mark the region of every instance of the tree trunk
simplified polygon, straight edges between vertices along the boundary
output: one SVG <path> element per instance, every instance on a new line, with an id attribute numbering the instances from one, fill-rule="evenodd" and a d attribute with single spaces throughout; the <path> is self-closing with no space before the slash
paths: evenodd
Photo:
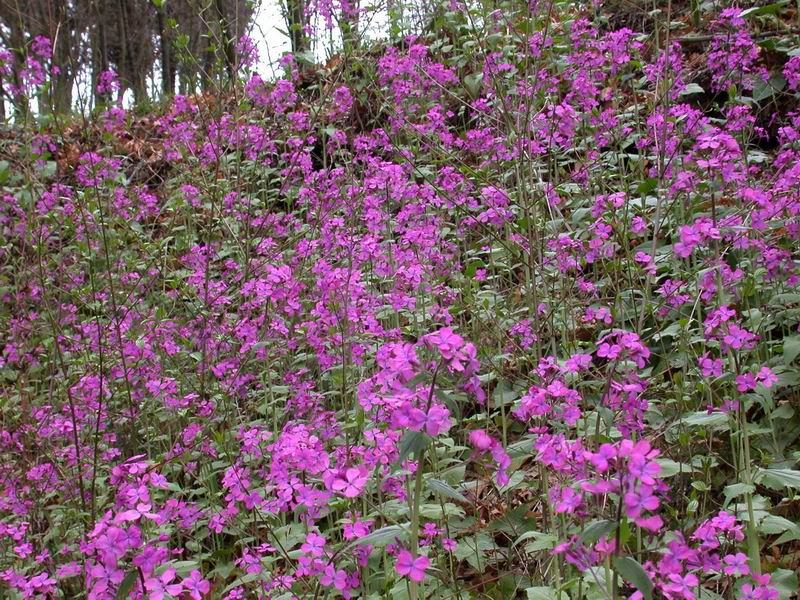
<path id="1" fill-rule="evenodd" d="M 25 120 L 29 115 L 30 108 L 28 99 L 25 92 L 22 88 L 22 72 L 24 68 L 25 57 L 24 36 L 23 24 L 19 18 L 13 20 L 10 25 L 10 33 L 11 51 L 13 56 L 12 73 L 13 82 L 15 89 L 13 92 L 13 100 L 15 120 Z"/>
<path id="2" fill-rule="evenodd" d="M 93 4 L 95 11 L 95 27 L 92 46 L 93 82 L 95 106 L 106 103 L 111 99 L 107 92 L 97 92 L 97 85 L 99 82 L 101 73 L 108 70 L 108 58 L 106 29 L 104 20 L 105 6 L 105 0 L 96 0 Z"/>
<path id="3" fill-rule="evenodd" d="M 52 108 L 56 113 L 61 114 L 69 112 L 72 106 L 72 90 L 76 68 L 74 57 L 72 53 L 75 28 L 74 18 L 70 17 L 67 12 L 67 6 L 65 2 L 56 1 L 51 4 L 53 10 L 49 15 L 49 36 L 53 43 L 53 63 L 58 69 L 58 73 L 53 75 L 51 95 Z"/>
<path id="4" fill-rule="evenodd" d="M 234 81 L 235 77 L 235 63 L 236 59 L 235 55 L 234 42 L 231 37 L 230 30 L 225 13 L 224 0 L 215 0 L 214 4 L 219 27 L 224 59 L 229 81 Z"/>
<path id="5" fill-rule="evenodd" d="M 161 60 L 162 80 L 162 92 L 166 98 L 174 94 L 175 84 L 175 69 L 172 54 L 172 48 L 165 17 L 163 5 L 156 7 L 156 14 L 159 36 Z"/>
<path id="6" fill-rule="evenodd" d="M 136 104 L 141 103 L 148 99 L 146 79 L 148 69 L 144 68 L 145 62 L 141 59 L 145 58 L 142 46 L 134 37 L 145 33 L 131 28 L 129 24 L 129 9 L 131 5 L 127 0 L 118 0 L 120 36 L 120 71 L 125 72 L 127 83 L 133 93 Z"/>
<path id="7" fill-rule="evenodd" d="M 305 30 L 306 26 L 305 19 L 303 0 L 287 0 L 287 15 L 286 13 L 287 26 L 290 36 L 291 46 L 293 54 L 301 54 L 305 52 L 309 49 Z"/>
<path id="8" fill-rule="evenodd" d="M 215 56 L 213 45 L 209 43 L 207 47 L 205 48 L 203 69 L 201 75 L 202 80 L 201 85 L 202 92 L 213 90 L 214 86 Z"/>
<path id="9" fill-rule="evenodd" d="M 352 0 L 352 7 L 349 14 L 342 14 L 342 18 L 340 26 L 342 37 L 344 51 L 346 55 L 358 47 L 359 43 L 359 0 Z"/>
<path id="10" fill-rule="evenodd" d="M 70 30 L 71 24 L 66 21 L 62 21 L 54 53 L 54 64 L 59 67 L 59 71 L 54 77 L 52 96 L 53 107 L 57 113 L 62 114 L 69 112 L 72 106 L 72 89 L 74 82 L 74 76 L 75 66 L 71 52 Z"/>
<path id="11" fill-rule="evenodd" d="M 117 0 L 119 13 L 119 20 L 117 24 L 119 31 L 119 43 L 120 53 L 119 57 L 118 68 L 120 79 L 120 99 L 124 94 L 125 90 L 128 86 L 133 90 L 135 101 L 139 101 L 135 83 L 136 75 L 134 71 L 133 63 L 129 49 L 128 40 L 127 13 L 124 0 Z"/>

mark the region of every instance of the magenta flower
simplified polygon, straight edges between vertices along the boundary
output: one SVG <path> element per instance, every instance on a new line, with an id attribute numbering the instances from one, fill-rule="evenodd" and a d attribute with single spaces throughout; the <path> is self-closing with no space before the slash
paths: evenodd
<path id="1" fill-rule="evenodd" d="M 751 373 L 745 373 L 744 375 L 740 375 L 736 377 L 737 390 L 742 393 L 746 393 L 755 389 L 757 384 L 756 377 Z"/>
<path id="2" fill-rule="evenodd" d="M 309 533 L 306 538 L 306 540 L 301 546 L 301 550 L 306 554 L 316 557 L 321 557 L 324 552 L 324 547 L 326 543 L 326 538 L 315 533 Z"/>
<path id="3" fill-rule="evenodd" d="M 450 414 L 448 409 L 442 405 L 434 404 L 428 412 L 425 423 L 425 429 L 427 434 L 433 437 L 447 432 L 451 428 Z"/>
<path id="4" fill-rule="evenodd" d="M 605 342 L 600 344 L 597 351 L 597 355 L 602 358 L 607 358 L 605 359 L 611 360 L 615 359 L 619 356 L 622 349 L 620 345 L 616 344 L 610 344 Z"/>
<path id="5" fill-rule="evenodd" d="M 149 600 L 164 600 L 166 595 L 175 596 L 181 593 L 183 586 L 179 583 L 169 583 L 175 579 L 175 569 L 169 568 L 159 576 L 150 578 L 145 581 L 145 588 L 148 593 Z"/>
<path id="6" fill-rule="evenodd" d="M 109 94 L 116 93 L 121 88 L 117 74 L 113 71 L 108 70 L 100 73 L 96 88 L 99 93 L 104 93 Z"/>
<path id="7" fill-rule="evenodd" d="M 343 475 L 334 479 L 331 486 L 333 490 L 340 493 L 344 496 L 350 498 L 358 496 L 363 490 L 368 478 L 366 470 L 363 466 L 359 468 L 348 468 Z"/>
<path id="8" fill-rule="evenodd" d="M 669 574 L 669 583 L 663 588 L 667 591 L 675 598 L 682 598 L 685 600 L 695 600 L 696 596 L 693 589 L 698 585 L 699 581 L 696 575 L 690 573 L 684 576 L 677 573 Z"/>
<path id="9" fill-rule="evenodd" d="M 701 356 L 698 360 L 702 375 L 705 377 L 721 377 L 722 373 L 723 361 L 720 359 L 715 359 L 709 358 L 707 353 Z"/>
<path id="10" fill-rule="evenodd" d="M 600 473 L 604 473 L 609 469 L 611 461 L 617 456 L 617 450 L 613 445 L 606 443 L 601 445 L 596 453 L 586 452 L 585 455 Z"/>
<path id="11" fill-rule="evenodd" d="M 583 496 L 570 487 L 565 487 L 560 493 L 555 504 L 556 513 L 573 513 L 582 503 Z"/>
<path id="12" fill-rule="evenodd" d="M 778 382 L 778 378 L 773 372 L 770 368 L 765 366 L 761 368 L 759 372 L 756 376 L 756 379 L 766 388 L 771 388 L 773 384 Z"/>
<path id="13" fill-rule="evenodd" d="M 420 582 L 425 578 L 426 570 L 430 566 L 430 561 L 427 556 L 422 555 L 415 558 L 408 550 L 401 550 L 397 556 L 395 568 L 399 575 L 406 576 L 413 581 Z"/>
<path id="14" fill-rule="evenodd" d="M 659 506 L 659 500 L 644 486 L 637 492 L 628 492 L 624 498 L 627 515 L 633 518 L 639 517 L 643 511 L 651 511 L 656 510 Z"/>
<path id="15" fill-rule="evenodd" d="M 349 586 L 349 578 L 347 572 L 343 569 L 337 569 L 332 565 L 327 565 L 324 570 L 323 574 L 320 578 L 320 584 L 330 587 L 333 587 L 341 591 L 346 590 Z"/>
<path id="16" fill-rule="evenodd" d="M 748 559 L 744 553 L 740 552 L 739 553 L 726 555 L 723 559 L 724 565 L 724 572 L 729 575 L 740 576 L 747 575 L 749 572 Z"/>
<path id="17" fill-rule="evenodd" d="M 457 542 L 451 538 L 443 538 L 441 542 L 443 549 L 449 552 L 452 552 L 456 550 L 458 546 Z"/>
<path id="18" fill-rule="evenodd" d="M 470 432 L 469 437 L 470 442 L 478 451 L 486 451 L 490 450 L 495 442 L 484 430 L 474 430 Z"/>
<path id="19" fill-rule="evenodd" d="M 184 591 L 189 593 L 190 597 L 194 600 L 199 600 L 210 591 L 210 582 L 203 578 L 199 570 L 193 570 L 189 575 L 189 576 L 183 579 L 182 583 Z"/>
<path id="20" fill-rule="evenodd" d="M 98 564 L 91 567 L 89 576 L 92 582 L 91 592 L 100 597 L 114 589 L 124 579 L 125 573 L 122 569 L 114 568 L 108 568 L 102 565 Z"/>

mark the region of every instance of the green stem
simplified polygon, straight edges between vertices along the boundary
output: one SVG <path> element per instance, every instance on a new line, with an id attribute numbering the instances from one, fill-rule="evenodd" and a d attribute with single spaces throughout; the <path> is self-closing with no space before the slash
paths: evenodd
<path id="1" fill-rule="evenodd" d="M 760 547 L 756 527 L 753 504 L 752 492 L 748 491 L 745 495 L 745 499 L 748 513 L 748 521 L 746 534 L 747 540 L 748 554 L 751 571 L 756 574 L 761 574 Z M 745 479 L 748 485 L 753 486 L 753 477 L 750 465 L 750 456 L 749 439 L 746 416 L 743 408 L 740 408 L 741 420 L 741 431 L 744 455 L 742 458 L 742 463 L 745 475 Z"/>
<path id="2" fill-rule="evenodd" d="M 410 549 L 413 557 L 417 559 L 418 553 L 420 504 L 421 500 L 423 477 L 423 468 L 425 453 L 425 449 L 423 448 L 417 452 L 417 466 L 411 514 Z M 428 395 L 426 412 L 430 411 L 434 393 L 437 376 L 442 363 L 441 360 L 434 370 Z M 419 583 L 412 580 L 409 587 L 409 594 L 410 600 L 419 600 Z"/>
<path id="3" fill-rule="evenodd" d="M 411 519 L 410 545 L 411 553 L 415 559 L 418 555 L 418 545 L 420 512 L 419 510 L 422 490 L 423 476 L 423 462 L 425 451 L 420 449 L 418 460 L 414 491 Z M 419 583 L 411 579 L 409 591 L 410 600 L 419 600 Z"/>

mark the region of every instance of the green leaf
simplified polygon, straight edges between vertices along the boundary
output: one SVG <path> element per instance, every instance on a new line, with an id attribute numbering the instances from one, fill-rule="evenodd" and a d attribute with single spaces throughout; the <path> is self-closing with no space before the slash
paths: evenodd
<path id="1" fill-rule="evenodd" d="M 464 77 L 464 86 L 467 91 L 471 97 L 476 98 L 479 96 L 483 77 L 483 73 L 474 73 Z"/>
<path id="2" fill-rule="evenodd" d="M 480 533 L 472 536 L 461 538 L 454 553 L 455 557 L 461 560 L 466 560 L 471 566 L 480 571 L 484 570 L 486 566 L 486 554 L 497 550 L 497 545 L 492 537 L 485 533 Z"/>
<path id="3" fill-rule="evenodd" d="M 224 594 L 231 590 L 242 585 L 253 582 L 258 581 L 265 576 L 260 573 L 248 573 L 236 579 L 226 587 L 223 591 Z"/>
<path id="4" fill-rule="evenodd" d="M 517 487 L 524 482 L 525 476 L 525 472 L 521 470 L 517 470 L 510 474 L 508 483 L 499 488 L 500 493 L 505 493 Z M 516 469 L 516 466 L 511 467 Z"/>
<path id="5" fill-rule="evenodd" d="M 760 468 L 756 470 L 755 478 L 755 482 L 766 486 L 776 490 L 780 490 L 786 488 L 800 489 L 800 471 L 789 469 L 764 469 Z"/>
<path id="6" fill-rule="evenodd" d="M 193 560 L 188 560 L 186 561 L 178 561 L 170 563 L 170 566 L 175 569 L 178 576 L 183 577 L 187 576 L 191 571 L 199 568 L 200 566 L 197 561 Z"/>
<path id="7" fill-rule="evenodd" d="M 508 381 L 503 379 L 499 381 L 492 395 L 494 402 L 493 401 L 494 406 L 506 405 L 514 402 L 520 395 L 517 390 L 515 390 L 513 385 Z"/>
<path id="8" fill-rule="evenodd" d="M 620 547 L 623 547 L 631 537 L 631 530 L 628 518 L 623 516 L 619 524 L 619 535 L 618 533 Z"/>
<path id="9" fill-rule="evenodd" d="M 725 504 L 727 504 L 731 499 L 755 492 L 755 486 L 744 483 L 738 483 L 726 486 L 723 491 L 726 500 Z"/>
<path id="10" fill-rule="evenodd" d="M 699 411 L 691 414 L 682 420 L 683 424 L 693 426 L 704 426 L 722 430 L 729 429 L 729 417 L 725 413 L 719 412 L 709 413 L 706 411 Z"/>
<path id="11" fill-rule="evenodd" d="M 795 335 L 784 338 L 783 343 L 783 356 L 784 364 L 787 365 L 791 364 L 800 353 L 800 335 Z"/>
<path id="12" fill-rule="evenodd" d="M 558 592 L 555 588 L 548 586 L 538 586 L 534 587 L 526 588 L 527 600 L 563 600 L 568 597 L 565 592 Z"/>
<path id="13" fill-rule="evenodd" d="M 417 431 L 407 431 L 401 440 L 399 447 L 399 462 L 402 462 L 408 458 L 411 454 L 415 454 L 418 458 L 423 449 L 426 448 L 430 440 L 428 436 L 421 432 Z"/>
<path id="14" fill-rule="evenodd" d="M 776 73 L 771 76 L 768 81 L 765 82 L 760 80 L 756 82 L 753 88 L 753 93 L 752 97 L 754 101 L 759 102 L 771 97 L 785 88 L 787 82 L 783 76 Z"/>
<path id="15" fill-rule="evenodd" d="M 537 531 L 529 531 L 524 533 L 514 542 L 513 546 L 514 546 L 533 537 L 533 541 L 525 543 L 525 550 L 529 552 L 536 552 L 546 550 L 552 550 L 556 545 L 558 541 L 557 537 L 551 534 Z"/>
<path id="16" fill-rule="evenodd" d="M 769 535 L 781 534 L 787 531 L 796 531 L 800 532 L 800 527 L 794 522 L 778 515 L 767 514 L 761 521 L 758 528 L 760 532 Z"/>
<path id="17" fill-rule="evenodd" d="M 656 459 L 656 462 L 660 465 L 661 469 L 658 477 L 665 478 L 674 476 L 680 473 L 685 474 L 691 473 L 693 469 L 691 466 L 685 463 L 681 463 L 667 458 Z"/>
<path id="18" fill-rule="evenodd" d="M 528 531 L 532 530 L 536 524 L 535 520 L 527 516 L 530 510 L 528 505 L 524 503 L 523 504 L 505 512 L 499 517 L 493 520 L 488 524 L 487 529 L 491 531 L 503 531 L 511 536 L 515 536 L 520 531 Z"/>
<path id="19" fill-rule="evenodd" d="M 222 562 L 217 564 L 216 568 L 211 571 L 212 574 L 217 574 L 223 579 L 227 579 L 233 571 L 235 567 L 235 562 Z"/>
<path id="20" fill-rule="evenodd" d="M 137 579 L 138 575 L 138 570 L 132 570 L 127 573 L 121 583 L 115 596 L 116 600 L 122 600 L 128 598 L 131 591 Z"/>
<path id="21" fill-rule="evenodd" d="M 798 588 L 798 577 L 796 571 L 787 569 L 776 569 L 771 575 L 770 585 L 773 585 L 779 592 L 781 600 L 788 600 L 796 595 Z"/>
<path id="22" fill-rule="evenodd" d="M 532 538 L 537 539 L 543 536 L 547 536 L 550 535 L 543 532 L 537 531 L 526 531 L 519 536 L 512 544 L 512 548 L 525 541 Z"/>
<path id="23" fill-rule="evenodd" d="M 640 592 L 641 592 L 646 600 L 652 600 L 653 585 L 649 576 L 639 562 L 631 557 L 618 557 L 614 561 L 614 568 L 619 575 L 626 581 L 635 587 Z"/>
<path id="24" fill-rule="evenodd" d="M 706 92 L 701 86 L 696 83 L 690 83 L 685 86 L 684 90 L 680 94 L 680 96 L 686 96 L 696 94 L 702 94 Z"/>
<path id="25" fill-rule="evenodd" d="M 779 546 L 783 544 L 788 542 L 793 541 L 800 539 L 800 526 L 799 528 L 787 530 L 776 539 L 769 547 Z"/>
<path id="26" fill-rule="evenodd" d="M 746 9 L 739 13 L 739 18 L 744 18 L 750 16 L 770 14 L 777 14 L 788 2 L 788 0 L 780 0 L 779 2 L 757 7 Z"/>
<path id="27" fill-rule="evenodd" d="M 790 304 L 800 304 L 800 293 L 780 293 L 774 295 L 770 300 L 768 304 L 779 308 L 784 308 Z"/>
<path id="28" fill-rule="evenodd" d="M 443 481 L 436 479 L 428 479 L 426 482 L 429 488 L 440 495 L 456 500 L 463 503 L 469 503 L 469 500 L 459 492 L 448 484 Z"/>
<path id="29" fill-rule="evenodd" d="M 635 190 L 637 194 L 644 196 L 648 194 L 657 188 L 658 184 L 658 178 L 648 178 L 643 181 Z"/>
<path id="30" fill-rule="evenodd" d="M 586 528 L 580 536 L 581 540 L 586 544 L 594 544 L 601 538 L 616 530 L 617 525 L 615 521 L 607 520 L 602 520 L 593 523 Z"/>
<path id="31" fill-rule="evenodd" d="M 297 61 L 309 65 L 313 66 L 316 61 L 314 54 L 310 51 L 306 51 L 299 53 L 294 53 L 293 55 Z"/>
<path id="32" fill-rule="evenodd" d="M 378 529 L 363 537 L 355 541 L 352 545 L 372 545 L 377 547 L 381 547 L 394 542 L 397 538 L 406 538 L 407 532 L 405 527 L 398 525 L 391 525 Z"/>

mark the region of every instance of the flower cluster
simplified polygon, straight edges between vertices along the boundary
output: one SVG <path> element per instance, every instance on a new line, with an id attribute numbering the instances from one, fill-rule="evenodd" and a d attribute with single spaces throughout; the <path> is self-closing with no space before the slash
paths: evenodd
<path id="1" fill-rule="evenodd" d="M 496 11 L 455 0 L 436 7 L 430 31 L 401 37 L 418 19 L 400 4 L 389 9 L 392 43 L 358 44 L 373 8 L 347 0 L 316 0 L 302 6 L 306 28 L 293 30 L 306 55 L 280 58 L 281 78 L 261 74 L 256 42 L 236 26 L 225 91 L 167 97 L 156 109 L 123 110 L 125 75 L 95 71 L 96 107 L 80 121 L 38 113 L 54 95 L 60 46 L 45 38 L 25 38 L 17 49 L 0 49 L 1 92 L 14 105 L 14 125 L 0 134 L 0 407 L 0 596 L 12 598 L 244 599 L 513 597 L 590 599 L 787 600 L 797 587 L 793 502 L 799 479 L 796 363 L 800 357 L 800 62 L 792 30 L 760 28 L 795 16 L 783 3 L 744 9 L 674 2 L 672 24 L 646 22 L 643 33 L 614 24 L 638 24 L 604 3 L 506 3 Z M 342 52 L 323 69 L 310 66 L 322 28 L 342 27 Z M 694 23 L 697 31 L 675 40 L 675 23 Z"/>

